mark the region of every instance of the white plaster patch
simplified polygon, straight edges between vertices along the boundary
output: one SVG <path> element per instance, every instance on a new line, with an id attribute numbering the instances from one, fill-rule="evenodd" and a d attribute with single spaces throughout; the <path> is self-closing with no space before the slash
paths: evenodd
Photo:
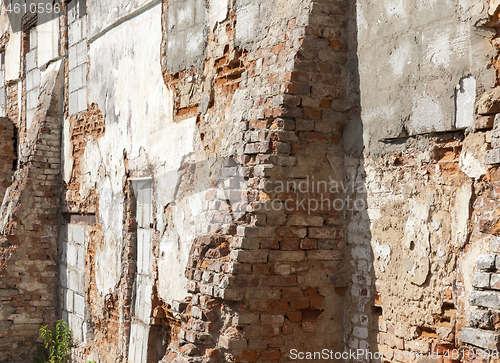
<path id="1" fill-rule="evenodd" d="M 452 59 L 455 64 L 458 58 L 462 58 L 466 57 L 471 46 L 470 39 L 470 30 L 468 24 L 461 24 L 453 29 L 448 27 L 429 29 L 422 37 L 422 42 L 425 46 L 424 55 L 425 62 L 430 63 L 435 66 L 441 66 L 449 69 Z"/>
<path id="2" fill-rule="evenodd" d="M 100 165 L 102 164 L 102 157 L 101 157 L 98 143 L 92 139 L 87 142 L 83 158 L 83 168 L 86 172 L 82 175 L 81 179 L 80 190 L 80 195 L 88 195 L 89 190 L 95 190 L 97 181 L 100 179 L 98 174 Z"/>
<path id="3" fill-rule="evenodd" d="M 391 253 L 391 249 L 389 245 L 387 244 L 380 244 L 378 240 L 376 239 L 375 238 L 372 244 L 373 252 L 375 260 L 378 262 L 378 266 L 381 272 L 385 271 L 390 261 Z"/>
<path id="4" fill-rule="evenodd" d="M 470 177 L 476 179 L 480 178 L 482 175 L 486 174 L 487 170 L 486 166 L 483 158 L 482 160 L 478 160 L 473 153 L 467 152 L 463 152 L 460 157 L 460 170 Z"/>
<path id="5" fill-rule="evenodd" d="M 484 134 L 478 133 L 474 134 L 471 134 L 465 139 L 460 156 L 459 165 L 461 171 L 471 178 L 478 179 L 487 173 L 487 167 L 485 163 L 485 155 L 487 151 L 487 146 Z"/>
<path id="6" fill-rule="evenodd" d="M 418 97 L 414 100 L 413 113 L 410 120 L 412 128 L 415 133 L 428 132 L 442 130 L 444 126 L 443 123 L 443 114 L 439 102 L 433 97 L 428 96 L 424 92 L 424 95 Z"/>
<path id="7" fill-rule="evenodd" d="M 3 12 L 0 18 L 0 23 L 4 34 L 7 30 L 10 34 L 10 37 L 5 49 L 5 63 L 7 65 L 5 72 L 5 81 L 8 82 L 19 78 L 20 72 L 21 35 L 19 30 L 21 27 L 21 18 L 23 14 L 13 14 L 7 15 L 7 13 Z M 11 3 L 13 8 L 17 4 L 21 4 L 22 0 L 13 0 Z M 1 5 L 5 5 L 3 1 Z M 14 30 L 18 30 L 15 33 Z"/>
<path id="8" fill-rule="evenodd" d="M 428 196 L 428 199 L 424 202 L 413 200 L 409 200 L 409 208 L 410 214 L 405 226 L 405 235 L 403 241 L 405 249 L 404 267 L 408 276 L 409 281 L 417 285 L 421 285 L 426 281 L 429 271 L 429 257 L 430 248 L 428 223 L 430 207 L 431 196 Z"/>
<path id="9" fill-rule="evenodd" d="M 406 65 L 411 64 L 411 45 L 407 42 L 399 44 L 399 46 L 393 51 L 389 57 L 389 64 L 391 65 L 393 72 L 395 76 L 400 77 L 403 75 L 404 69 Z"/>
<path id="10" fill-rule="evenodd" d="M 357 20 L 357 26 L 359 32 L 361 30 L 366 31 L 368 28 L 368 23 L 366 20 L 363 7 L 362 4 L 362 2 L 358 1 L 357 4 L 356 14 Z"/>
<path id="11" fill-rule="evenodd" d="M 433 63 L 436 65 L 441 65 L 445 67 L 449 67 L 450 57 L 452 53 L 450 43 L 450 33 L 443 33 L 441 34 L 436 34 L 434 39 L 428 44 L 427 48 L 427 52 L 426 56 L 428 61 Z"/>
<path id="12" fill-rule="evenodd" d="M 259 4 L 250 4 L 245 7 L 241 9 L 237 10 L 236 15 L 237 19 L 236 24 L 236 32 L 235 39 L 237 43 L 243 43 L 251 41 L 254 37 L 257 28 L 259 17 Z"/>
<path id="13" fill-rule="evenodd" d="M 104 237 L 105 244 L 98 246 L 96 252 L 95 266 L 96 272 L 96 285 L 99 292 L 104 295 L 113 292 L 119 282 L 121 273 L 121 245 L 118 240 L 115 239 L 113 234 L 109 231 L 104 233 L 105 239 Z"/>
<path id="14" fill-rule="evenodd" d="M 455 123 L 455 128 L 465 128 L 473 126 L 475 121 L 475 116 L 474 107 L 476 96 L 476 79 L 472 76 L 462 78 L 457 86 L 455 96 L 456 96 L 455 101 L 456 116 Z"/>
<path id="15" fill-rule="evenodd" d="M 188 36 L 186 46 L 186 50 L 188 53 L 192 53 L 196 52 L 198 48 L 199 48 L 203 45 L 204 37 L 204 32 L 202 31 L 198 31 L 194 33 L 191 33 L 191 36 Z"/>
<path id="16" fill-rule="evenodd" d="M 209 25 L 210 29 L 214 29 L 216 23 L 224 21 L 226 19 L 228 11 L 228 0 L 212 0 L 211 2 L 210 0 L 209 21 Z"/>
<path id="17" fill-rule="evenodd" d="M 409 13 L 406 8 L 405 5 L 406 4 L 405 0 L 387 0 L 389 1 L 385 1 L 385 9 L 387 13 L 387 15 L 391 16 L 396 16 L 402 18 L 407 18 Z"/>
<path id="18" fill-rule="evenodd" d="M 49 61 L 58 57 L 59 37 L 59 15 L 53 12 L 49 13 L 46 12 L 38 14 L 39 19 L 37 28 L 38 36 L 38 49 L 37 47 L 38 65 L 43 66 L 49 62 Z"/>
<path id="19" fill-rule="evenodd" d="M 451 214 L 452 216 L 451 225 L 452 243 L 455 247 L 460 248 L 464 246 L 467 241 L 468 233 L 469 232 L 468 223 L 470 215 L 470 202 L 472 195 L 472 184 L 466 182 L 457 190 L 454 203 L 454 207 Z"/>

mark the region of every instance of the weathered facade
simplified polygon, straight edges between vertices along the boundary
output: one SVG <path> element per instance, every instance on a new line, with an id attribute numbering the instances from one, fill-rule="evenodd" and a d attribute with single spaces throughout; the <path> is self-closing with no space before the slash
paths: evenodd
<path id="1" fill-rule="evenodd" d="M 499 2 L 495 0 L 391 0 L 217 0 L 39 1 L 33 14 L 23 0 L 4 0 L 0 20 L 0 193 L 4 197 L 0 214 L 0 362 L 30 362 L 39 345 L 38 329 L 62 317 L 72 329 L 75 346 L 72 352 L 74 362 L 268 362 L 272 361 L 495 362 L 483 353 L 500 349 L 500 215 L 497 204 L 500 182 L 500 103 L 498 54 Z"/>

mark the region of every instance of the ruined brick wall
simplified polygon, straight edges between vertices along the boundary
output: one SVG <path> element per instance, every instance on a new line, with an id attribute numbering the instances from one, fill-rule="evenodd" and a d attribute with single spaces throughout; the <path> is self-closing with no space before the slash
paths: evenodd
<path id="1" fill-rule="evenodd" d="M 372 24 L 368 11 L 374 4 L 358 2 L 358 47 L 361 107 L 360 114 L 351 120 L 343 144 L 349 146 L 348 137 L 361 137 L 363 145 L 352 145 L 346 156 L 347 181 L 360 182 L 361 188 L 351 190 L 353 197 L 366 199 L 367 209 L 349 219 L 348 238 L 355 267 L 351 290 L 349 347 L 383 355 L 382 361 L 391 362 L 430 358 L 448 361 L 473 361 L 490 362 L 490 358 L 477 358 L 486 349 L 496 349 L 497 338 L 494 332 L 494 315 L 486 308 L 495 285 L 490 285 L 488 271 L 493 272 L 494 267 L 481 261 L 495 258 L 482 254 L 495 252 L 491 234 L 496 205 L 495 168 L 490 166 L 494 145 L 491 135 L 495 111 L 490 106 L 497 81 L 493 66 L 498 55 L 494 32 L 484 30 L 495 24 L 491 19 L 497 12 L 495 4 L 447 4 L 452 11 L 445 14 L 440 4 L 434 4 L 435 14 L 424 21 L 417 13 L 422 10 L 410 3 L 380 9 L 382 16 L 391 21 L 371 28 L 365 25 Z M 454 48 L 440 49 L 432 39 L 443 36 L 434 29 L 439 29 L 464 47 L 464 52 L 471 52 L 472 63 L 458 54 L 455 63 L 448 63 L 439 57 L 455 52 Z M 413 11 L 418 20 L 408 25 L 416 30 L 414 41 L 408 41 L 409 34 L 399 34 L 400 27 Z M 445 78 L 458 86 L 428 87 L 427 77 L 438 79 Z M 384 43 L 373 56 L 367 55 L 368 45 L 365 40 Z M 459 38 L 470 37 L 474 39 L 472 51 Z M 452 94 L 451 99 L 432 94 L 440 91 Z M 412 87 L 401 96 L 392 97 L 407 86 Z M 357 361 L 368 361 L 367 355 L 359 355 Z M 455 35 L 457 24 L 464 29 Z M 422 103 L 426 103 L 425 111 L 419 113 Z M 381 71 L 384 66 L 388 71 L 383 77 Z M 481 20 L 470 23 L 470 17 Z M 462 21 L 451 20 L 458 15 Z M 455 108 L 448 104 L 455 101 Z M 371 95 L 374 89 L 380 93 Z"/>
<path id="2" fill-rule="evenodd" d="M 103 79 L 102 67 L 110 67 L 103 41 L 114 36 L 113 60 L 125 70 L 129 55 L 138 53 L 136 40 L 117 42 L 126 25 L 100 24 L 103 5 L 89 5 L 87 29 L 89 39 L 88 68 L 89 110 L 69 116 L 69 127 L 64 131 L 66 146 L 63 175 L 65 180 L 65 213 L 82 213 L 94 218 L 96 224 L 86 225 L 82 243 L 68 234 L 61 242 L 68 247 L 63 268 L 83 279 L 85 303 L 83 312 L 63 296 L 81 296 L 80 286 L 62 286 L 63 309 L 74 322 L 84 320 L 85 330 L 69 322 L 81 338 L 74 359 L 147 360 L 199 359 L 205 361 L 288 361 L 290 349 L 313 346 L 342 350 L 344 345 L 343 317 L 338 315 L 346 295 L 345 228 L 342 209 L 334 201 L 344 202 L 342 188 L 329 186 L 344 179 L 341 140 L 343 125 L 351 106 L 346 98 L 348 79 L 346 38 L 348 15 L 345 3 L 295 1 L 283 15 L 279 5 L 271 2 L 230 4 L 217 13 L 217 3 L 208 13 L 209 28 L 204 31 L 204 7 L 192 6 L 193 23 L 178 25 L 179 35 L 167 28 L 182 8 L 193 4 L 162 3 L 164 21 L 162 34 L 162 57 L 152 70 L 161 65 L 163 80 L 173 101 L 161 97 L 163 90 L 155 93 L 165 105 L 160 107 L 154 97 L 143 111 L 155 113 L 162 107 L 172 107 L 161 129 L 156 119 L 149 134 L 142 134 L 148 126 L 136 110 L 144 105 L 126 93 L 112 102 L 122 74 L 112 74 Z M 172 37 L 182 40 L 189 31 L 206 36 L 206 46 L 184 63 L 172 64 Z M 144 204 L 130 186 L 136 178 L 152 177 L 152 200 L 146 204 L 149 223 L 144 222 Z M 158 6 L 131 18 L 129 27 L 157 26 Z M 78 268 L 80 245 L 86 251 L 85 269 Z M 192 144 L 192 150 L 180 151 L 169 142 Z M 255 19 L 267 19 L 269 32 L 260 32 L 261 24 Z M 168 272 L 187 276 L 175 281 Z M 193 213 L 199 199 L 202 206 L 200 214 Z M 171 141 L 162 129 L 180 138 Z M 102 266 L 110 263 L 110 274 L 106 274 Z M 77 229 L 78 223 L 69 223 L 66 228 Z M 135 60 L 132 67 L 142 67 Z"/>
<path id="3" fill-rule="evenodd" d="M 57 239 L 59 227 L 59 187 L 61 114 L 57 112 L 62 108 L 62 71 L 59 62 L 50 67 L 46 74 L 45 84 L 47 93 L 41 100 L 39 109 L 36 114 L 36 125 L 28 137 L 30 144 L 24 145 L 18 167 L 14 175 L 14 181 L 7 191 L 7 196 L 1 210 L 2 222 L 1 284 L 2 300 L 0 310 L 3 317 L 2 324 L 0 357 L 2 361 L 14 361 L 31 358 L 34 354 L 38 337 L 38 331 L 42 324 L 52 324 L 56 319 L 57 293 Z"/>
<path id="4" fill-rule="evenodd" d="M 15 142 L 14 124 L 12 122 L 8 117 L 0 118 L 0 148 L 1 152 L 0 171 L 0 195 L 4 196 L 6 190 L 12 183 L 12 179 L 17 160 L 17 152 Z"/>
<path id="5" fill-rule="evenodd" d="M 498 109 L 496 66 L 495 30 L 499 10 L 465 1 L 432 2 L 433 12 L 409 1 L 387 4 L 369 1 L 304 0 L 284 1 L 131 1 L 126 8 L 107 2 L 72 1 L 58 22 L 53 21 L 58 60 L 28 66 L 36 52 L 21 45 L 7 54 L 28 53 L 7 83 L 7 117 L 19 130 L 20 162 L 2 210 L 3 231 L 0 326 L 0 361 L 32 352 L 39 327 L 62 316 L 74 332 L 73 361 L 158 362 L 294 361 L 293 352 L 347 352 L 356 348 L 390 355 L 385 362 L 405 361 L 405 354 L 436 352 L 440 360 L 455 349 L 498 346 L 496 286 L 498 125 L 493 122 Z M 23 77 L 41 70 L 39 109 L 29 127 L 30 95 L 36 88 Z M 13 48 L 21 35 L 12 33 L 9 43 Z M 50 70 L 55 83 L 50 88 L 46 71 Z"/>

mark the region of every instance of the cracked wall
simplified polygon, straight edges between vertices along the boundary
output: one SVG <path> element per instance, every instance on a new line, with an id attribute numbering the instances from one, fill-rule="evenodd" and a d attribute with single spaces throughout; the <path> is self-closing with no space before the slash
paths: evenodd
<path id="1" fill-rule="evenodd" d="M 475 361 L 483 349 L 494 349 L 496 339 L 483 295 L 495 286 L 480 280 L 480 271 L 492 267 L 481 267 L 482 254 L 493 252 L 491 222 L 495 208 L 494 150 L 491 130 L 496 111 L 493 106 L 497 80 L 495 65 L 497 57 L 495 19 L 497 12 L 495 2 L 392 2 L 380 4 L 368 1 L 357 1 L 357 28 L 360 111 L 348 124 L 343 138 L 362 137 L 363 145 L 347 143 L 346 171 L 348 180 L 362 182 L 364 191 L 352 191 L 353 196 L 367 200 L 367 210 L 351 217 L 347 229 L 354 269 L 352 274 L 349 347 L 365 349 L 383 354 L 388 362 L 408 360 L 434 352 L 435 358 L 453 361 Z M 489 331 L 474 330 L 478 325 Z M 479 324 L 482 316 L 486 325 Z M 373 52 L 372 44 L 378 44 Z"/>
<path id="2" fill-rule="evenodd" d="M 230 358 L 242 361 L 287 360 L 289 347 L 326 344 L 339 350 L 343 348 L 342 318 L 334 313 L 342 306 L 346 290 L 343 275 L 343 229 L 341 213 L 329 205 L 338 195 L 324 191 L 328 206 L 316 207 L 315 216 L 309 216 L 302 203 L 287 212 L 283 207 L 289 198 L 316 197 L 296 188 L 264 192 L 264 185 L 288 181 L 298 184 L 313 175 L 326 181 L 343 178 L 340 139 L 347 107 L 344 101 L 347 75 L 345 49 L 340 44 L 347 10 L 344 4 L 296 1 L 292 4 L 230 2 L 132 2 L 128 5 L 89 2 L 86 15 L 69 15 L 69 43 L 87 39 L 87 106 L 88 110 L 73 115 L 71 95 L 82 83 L 70 64 L 68 73 L 69 111 L 63 132 L 64 161 L 62 173 L 65 182 L 63 210 L 66 223 L 61 239 L 64 260 L 61 274 L 76 275 L 76 280 L 61 281 L 61 302 L 79 343 L 73 354 L 75 360 L 130 361 L 225 361 Z M 78 18 L 87 23 L 79 34 Z"/>
<path id="3" fill-rule="evenodd" d="M 498 7 L 495 2 L 443 1 L 393 2 L 319 0 L 267 1 L 184 1 L 134 0 L 106 2 L 71 0 L 59 17 L 8 16 L 2 7 L 0 49 L 5 52 L 6 129 L 8 135 L 3 159 L 17 168 L 9 188 L 10 169 L 2 175 L 6 190 L 2 210 L 1 283 L 0 346 L 14 348 L 0 352 L 0 361 L 28 356 L 36 347 L 37 328 L 62 316 L 74 332 L 73 360 L 107 362 L 256 362 L 293 360 L 289 350 L 307 351 L 363 349 L 392 354 L 390 361 L 402 361 L 394 354 L 438 352 L 443 359 L 447 349 L 484 349 L 499 346 L 496 311 L 500 307 L 497 289 L 498 218 L 496 214 L 498 147 L 497 35 Z"/>

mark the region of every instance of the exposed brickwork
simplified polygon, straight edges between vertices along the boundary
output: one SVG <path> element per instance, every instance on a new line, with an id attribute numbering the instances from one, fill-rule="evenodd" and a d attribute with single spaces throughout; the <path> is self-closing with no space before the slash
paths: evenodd
<path id="1" fill-rule="evenodd" d="M 168 43 L 174 40 L 167 7 L 185 3 L 162 1 L 161 75 L 158 63 L 151 67 L 172 94 L 172 99 L 129 100 L 129 109 L 118 106 L 127 93 L 109 86 L 113 82 L 123 88 L 118 72 L 132 68 L 135 48 L 129 44 L 112 49 L 124 52 L 109 76 L 97 80 L 90 63 L 106 34 L 113 34 L 150 11 L 160 17 L 159 7 L 136 9 L 102 28 L 92 23 L 97 13 L 86 18 L 62 4 L 57 54 L 65 58 L 54 90 L 44 88 L 31 130 L 26 129 L 27 82 L 24 77 L 29 30 L 37 18 L 24 18 L 21 50 L 21 80 L 7 84 L 7 118 L 0 120 L 0 146 L 6 159 L 0 159 L 0 197 L 8 186 L 15 158 L 14 141 L 20 142 L 21 158 L 1 214 L 0 269 L 0 335 L 0 362 L 12 359 L 13 353 L 28 357 L 33 351 L 40 326 L 59 318 L 58 299 L 68 299 L 55 291 L 70 263 L 62 261 L 58 283 L 56 255 L 64 255 L 64 247 L 84 248 L 84 290 L 74 292 L 82 301 L 75 326 L 86 334 L 73 350 L 73 361 L 222 362 L 291 362 L 290 350 L 307 351 L 363 349 L 393 355 L 382 363 L 411 361 L 404 354 L 436 352 L 438 361 L 458 361 L 446 356 L 454 349 L 499 348 L 500 270 L 498 266 L 500 220 L 497 211 L 500 153 L 500 122 L 495 122 L 498 101 L 492 92 L 479 109 L 474 129 L 408 137 L 405 129 L 398 138 L 373 141 L 387 143 L 385 153 L 355 156 L 345 150 L 351 135 L 345 127 L 362 116 L 356 93 L 355 35 L 350 2 L 333 0 L 296 1 L 294 10 L 276 8 L 267 27 L 237 28 L 273 3 L 230 2 L 226 13 L 215 14 L 208 1 L 210 27 L 203 26 L 204 58 L 193 67 L 174 73 L 168 71 Z M 56 249 L 57 232 L 69 223 L 59 218 L 61 205 L 64 213 L 86 221 L 80 247 L 62 239 L 62 252 Z M 187 145 L 165 145 L 165 156 L 157 153 L 156 128 L 148 140 L 136 124 L 147 120 L 159 128 L 167 127 Z M 140 215 L 132 184 L 145 176 L 152 179 L 151 216 Z M 160 293 L 163 276 L 159 265 L 167 260 L 183 269 L 188 283 Z M 92 102 L 87 111 L 69 116 L 69 84 Z M 119 260 L 112 285 L 103 287 L 103 271 Z M 175 259 L 160 250 L 172 236 L 179 237 L 168 248 L 179 250 Z M 61 132 L 70 146 L 61 168 Z M 140 147 L 113 144 L 115 137 L 124 140 L 141 143 Z M 478 260 L 476 277 L 469 276 L 471 257 Z M 205 5 L 191 8 L 194 17 L 205 16 Z M 181 28 L 201 21 L 177 17 Z M 79 71 L 68 72 L 72 57 L 78 58 Z M 166 120 L 148 120 L 150 107 Z M 145 116 L 137 113 L 134 103 L 145 103 Z M 188 238 L 187 263 L 180 251 Z M 173 222 L 175 214 L 187 214 L 182 223 Z M 176 127 L 194 128 L 186 137 Z M 71 303 L 61 301 L 63 318 Z M 0 49 L 8 42 L 8 33 L 0 38 Z M 65 170 L 66 184 L 60 185 L 60 170 Z M 151 265 L 147 273 L 140 270 L 145 260 Z M 77 94 L 78 109 L 88 109 Z M 156 104 L 159 100 L 172 107 L 166 110 Z M 19 140 L 13 140 L 15 126 L 19 131 Z M 364 139 L 363 124 L 356 137 Z M 164 196 L 174 182 L 173 195 Z M 162 172 L 175 174 L 171 181 Z M 68 39 L 76 40 L 69 51 Z M 497 26 L 497 11 L 491 21 Z M 169 301 L 162 295 L 177 296 Z"/>
<path id="2" fill-rule="evenodd" d="M 55 261 L 57 254 L 57 238 L 59 226 L 59 191 L 61 116 L 56 111 L 61 107 L 62 87 L 62 72 L 56 68 L 53 72 L 52 89 L 47 90 L 50 94 L 43 99 L 41 108 L 36 112 L 36 126 L 30 135 L 31 144 L 26 146 L 14 176 L 14 183 L 9 189 L 7 202 L 2 207 L 2 239 L 0 250 L 2 251 L 0 289 L 3 293 L 0 309 L 3 315 L 8 317 L 2 322 L 3 328 L 0 334 L 0 360 L 16 359 L 32 357 L 41 324 L 53 324 L 57 317 L 56 313 L 57 297 L 56 293 L 57 279 L 57 265 Z"/>
<path id="3" fill-rule="evenodd" d="M 0 118 L 0 189 L 0 198 L 4 197 L 6 189 L 12 184 L 12 178 L 14 174 L 14 169 L 16 165 L 17 155 L 15 148 L 14 131 L 14 126 L 11 120 L 7 117 Z"/>
<path id="4" fill-rule="evenodd" d="M 71 156 L 74 161 L 73 164 L 71 179 L 69 183 L 66 187 L 66 196 L 67 210 L 75 213 L 79 212 L 90 213 L 96 213 L 97 197 L 95 191 L 91 191 L 89 196 L 79 197 L 80 185 L 80 163 L 83 157 L 87 143 L 91 138 L 95 139 L 104 135 L 105 127 L 103 116 L 96 104 L 90 106 L 88 111 L 69 117 L 71 140 Z"/>
<path id="5" fill-rule="evenodd" d="M 312 175 L 329 183 L 334 178 L 344 177 L 330 172 L 326 153 L 342 152 L 339 144 L 346 115 L 345 95 L 347 82 L 345 47 L 332 47 L 331 42 L 342 43 L 341 33 L 347 23 L 332 21 L 346 15 L 346 9 L 333 2 L 315 3 L 307 26 L 297 24 L 295 19 L 288 20 L 283 34 L 251 58 L 247 51 L 233 48 L 234 20 L 232 16 L 217 28 L 223 28 L 230 44 L 209 44 L 205 72 L 214 75 L 214 93 L 207 104 L 206 113 L 198 116 L 201 139 L 207 151 L 213 150 L 217 135 L 213 127 L 206 123 L 228 106 L 236 89 L 252 91 L 254 103 L 245 119 L 237 158 L 227 158 L 226 168 L 241 166 L 244 175 L 250 175 L 243 185 L 234 179 L 236 193 L 241 193 L 242 203 L 231 205 L 232 222 L 217 206 L 224 204 L 214 192 L 206 194 L 207 202 L 218 209 L 207 211 L 208 234 L 196 239 L 192 247 L 187 270 L 189 298 L 178 302 L 160 314 L 167 334 L 168 351 L 162 361 L 183 361 L 189 357 L 203 357 L 204 361 L 287 361 L 290 348 L 305 349 L 325 345 L 337 350 L 343 349 L 339 336 L 329 339 L 327 331 L 342 331 L 342 322 L 337 313 L 341 310 L 345 286 L 343 275 L 344 226 L 341 212 L 334 209 L 333 202 L 342 195 L 325 190 L 298 190 L 297 185 Z M 319 201 L 313 211 L 308 211 L 302 200 Z M 278 190 L 277 186 L 288 183 L 296 186 L 288 190 Z M 255 210 L 249 214 L 244 213 L 247 203 Z M 172 78 L 167 76 L 167 85 L 173 88 Z M 189 183 L 180 185 L 179 191 L 189 187 Z M 326 60 L 319 63 L 319 54 Z M 264 185 L 274 186 L 265 191 Z"/>

